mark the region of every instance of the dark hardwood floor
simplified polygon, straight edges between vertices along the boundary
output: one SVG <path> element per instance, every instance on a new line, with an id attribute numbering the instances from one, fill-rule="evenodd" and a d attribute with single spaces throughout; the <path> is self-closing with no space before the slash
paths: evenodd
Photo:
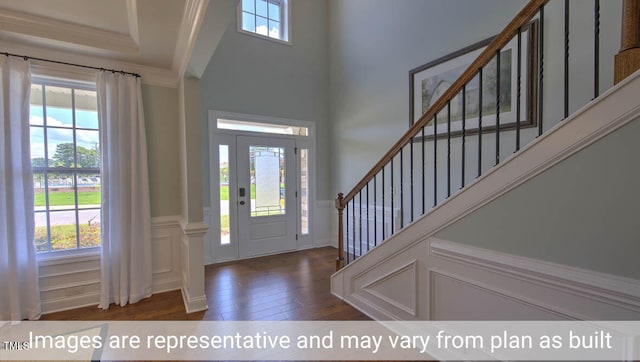
<path id="1" fill-rule="evenodd" d="M 105 311 L 93 306 L 44 315 L 42 320 L 288 320 L 369 320 L 367 316 L 330 294 L 329 276 L 335 271 L 335 248 L 327 247 L 208 266 L 205 268 L 206 278 L 206 293 L 209 307 L 208 311 L 186 314 L 180 290 L 156 294 L 137 303 L 121 307 L 113 305 Z"/>

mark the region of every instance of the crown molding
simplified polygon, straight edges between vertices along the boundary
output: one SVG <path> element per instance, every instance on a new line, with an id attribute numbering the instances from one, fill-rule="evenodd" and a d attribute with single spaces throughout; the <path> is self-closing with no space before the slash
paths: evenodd
<path id="1" fill-rule="evenodd" d="M 194 46 L 210 0 L 187 0 L 185 6 L 178 36 L 176 48 L 174 54 L 173 65 L 173 69 L 180 79 L 184 75 Z"/>
<path id="2" fill-rule="evenodd" d="M 21 45 L 0 40 L 0 51 L 14 53 L 31 57 L 35 57 L 57 61 L 72 63 L 101 68 L 110 68 L 141 74 L 143 83 L 149 85 L 176 88 L 180 78 L 177 73 L 169 69 L 165 69 L 109 59 L 105 58 L 78 54 L 48 49 L 43 49 L 31 46 Z"/>
<path id="3" fill-rule="evenodd" d="M 129 32 L 130 36 L 137 46 L 139 46 L 139 32 L 137 4 L 137 0 L 127 0 L 127 6 L 126 4 Z"/>
<path id="4" fill-rule="evenodd" d="M 24 13 L 6 10 L 0 11 L 0 29 L 18 34 L 33 36 L 44 39 L 58 40 L 63 42 L 125 53 L 135 53 L 139 52 L 137 41 L 133 39 L 131 35 L 116 32 L 112 32 L 88 26 L 80 25 L 44 17 L 30 15 Z M 131 0 L 133 7 L 135 7 L 135 0 Z M 129 3 L 128 10 L 131 11 L 131 3 Z M 137 20 L 135 20 L 136 32 L 137 34 Z M 131 24 L 131 15 L 129 15 L 130 26 Z"/>

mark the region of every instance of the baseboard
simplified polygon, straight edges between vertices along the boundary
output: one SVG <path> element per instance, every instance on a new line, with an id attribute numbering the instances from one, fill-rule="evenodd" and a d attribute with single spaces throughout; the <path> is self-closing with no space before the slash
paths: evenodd
<path id="1" fill-rule="evenodd" d="M 330 246 L 336 248 L 337 248 L 337 240 L 332 238 L 333 239 L 324 239 L 316 240 L 314 243 L 314 247 L 317 248 L 322 247 L 326 247 Z"/>
<path id="2" fill-rule="evenodd" d="M 43 300 L 41 304 L 42 314 L 47 314 L 69 310 L 74 309 L 91 306 L 97 306 L 99 302 L 99 293 L 92 293 L 90 294 L 85 294 L 77 296 L 54 299 L 44 301 Z"/>
<path id="3" fill-rule="evenodd" d="M 178 278 L 173 278 L 175 279 L 155 280 L 153 282 L 153 294 L 160 293 L 177 290 L 181 289 L 181 280 Z"/>
<path id="4" fill-rule="evenodd" d="M 184 305 L 187 313 L 192 313 L 207 310 L 208 308 L 206 297 L 205 295 L 200 296 L 196 297 L 191 297 L 187 289 L 183 287 L 181 289 L 183 300 Z"/>
<path id="5" fill-rule="evenodd" d="M 314 244 L 316 243 L 310 242 L 312 243 L 298 244 L 296 250 L 300 251 L 301 250 L 305 250 L 312 249 L 318 247 Z"/>

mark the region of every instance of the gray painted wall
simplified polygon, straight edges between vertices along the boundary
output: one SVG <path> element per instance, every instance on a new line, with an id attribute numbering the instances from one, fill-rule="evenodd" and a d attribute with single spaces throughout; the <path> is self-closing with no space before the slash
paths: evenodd
<path id="1" fill-rule="evenodd" d="M 640 146 L 637 140 L 640 135 L 640 120 L 636 120 L 600 141 L 468 216 L 439 233 L 436 237 L 494 250 L 639 279 L 640 275 L 640 265 L 637 260 L 640 253 L 640 229 L 637 218 L 640 213 L 640 193 L 636 190 L 640 182 L 640 169 L 637 162 Z"/>
<path id="2" fill-rule="evenodd" d="M 464 0 L 329 0 L 330 107 L 333 177 L 332 192 L 348 192 L 409 127 L 409 70 L 498 33 L 524 5 L 525 1 L 495 0 L 472 1 Z M 487 207 L 464 219 L 439 235 L 445 239 L 492 249 L 636 278 L 640 277 L 640 270 L 632 258 L 639 253 L 639 230 L 631 218 L 638 213 L 638 197 L 634 190 L 638 182 L 638 169 L 631 169 L 638 126 L 633 125 L 595 146 Z M 570 25 L 570 114 L 584 105 L 593 98 L 593 2 L 570 1 L 572 18 Z M 563 114 L 563 2 L 553 0 L 545 7 L 544 126 L 547 130 L 559 122 Z M 621 0 L 601 2 L 601 56 L 600 91 L 612 87 L 613 58 L 619 47 Z M 446 198 L 446 139 L 438 142 L 438 202 Z M 458 191 L 461 181 L 460 137 L 452 140 L 451 193 Z M 466 139 L 466 184 L 474 179 L 477 172 L 477 136 Z M 490 169 L 495 161 L 494 134 L 483 136 L 483 171 Z M 515 150 L 514 132 L 505 132 L 501 134 L 500 160 L 509 157 Z M 395 158 L 393 208 L 400 209 L 399 158 Z M 404 171 L 404 214 L 405 226 L 410 218 L 409 173 Z M 416 179 L 414 211 L 418 216 L 422 208 L 421 179 Z M 433 204 L 433 174 L 427 174 L 426 210 Z M 535 138 L 536 129 L 523 130 L 523 144 Z M 387 167 L 386 180 L 386 206 L 390 204 L 390 175 Z M 432 141 L 426 144 L 428 162 L 432 162 Z M 410 151 L 408 146 L 404 151 L 404 164 L 407 171 Z M 414 159 L 420 162 L 421 148 L 419 144 L 414 149 Z M 414 164 L 414 174 L 421 177 L 422 169 Z M 381 192 L 378 178 L 378 201 Z"/>
<path id="3" fill-rule="evenodd" d="M 177 89 L 143 85 L 142 92 L 146 126 L 148 150 L 150 186 L 151 210 L 152 217 L 181 215 L 180 184 L 179 140 L 178 135 L 178 98 Z"/>
<path id="4" fill-rule="evenodd" d="M 208 110 L 224 111 L 310 121 L 316 123 L 317 155 L 317 199 L 331 199 L 330 188 L 330 170 L 329 163 L 331 148 L 329 140 L 328 111 L 328 99 L 327 4 L 325 0 L 292 1 L 292 45 L 285 45 L 238 33 L 234 7 L 231 21 L 201 79 L 201 115 L 203 167 L 203 195 L 205 207 L 210 204 L 209 180 L 209 167 Z"/>
<path id="5" fill-rule="evenodd" d="M 498 0 L 471 1 L 465 0 L 399 0 L 395 1 L 377 0 L 330 0 L 330 49 L 330 82 L 332 134 L 334 147 L 332 163 L 334 167 L 334 192 L 349 190 L 365 173 L 409 127 L 409 70 L 435 59 L 496 34 L 523 7 L 524 1 Z"/>
<path id="6" fill-rule="evenodd" d="M 347 192 L 409 127 L 409 70 L 496 34 L 503 28 L 524 5 L 526 1 L 496 0 L 471 1 L 467 0 L 330 0 L 330 113 L 333 149 L 332 155 L 333 175 L 332 192 Z M 593 81 L 590 77 L 593 65 L 593 2 L 571 1 L 571 89 L 570 111 L 574 112 L 593 97 Z M 562 118 L 563 106 L 562 102 L 563 60 L 563 1 L 552 1 L 546 6 L 545 21 L 545 84 L 545 129 L 550 128 Z M 619 0 L 601 2 L 601 90 L 607 89 L 612 85 L 613 57 L 619 47 L 619 23 L 621 4 Z M 452 142 L 452 193 L 460 186 L 460 138 L 454 138 Z M 467 141 L 467 183 L 476 173 L 477 138 L 469 137 Z M 495 162 L 493 135 L 488 135 L 483 138 L 483 170 L 489 169 Z M 507 157 L 516 150 L 513 131 L 501 134 L 501 160 Z M 438 179 L 439 201 L 446 197 L 445 174 L 440 172 Z M 535 137 L 536 131 L 532 129 L 522 132 L 523 144 Z M 445 152 L 440 152 L 438 162 L 441 171 L 446 168 Z M 446 146 L 446 141 L 439 141 L 438 148 L 442 151 Z M 426 150 L 433 149 L 430 142 Z"/>

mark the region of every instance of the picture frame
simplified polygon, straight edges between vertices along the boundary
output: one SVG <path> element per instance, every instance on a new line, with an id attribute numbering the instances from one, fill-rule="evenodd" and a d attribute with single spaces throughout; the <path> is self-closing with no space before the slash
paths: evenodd
<path id="1" fill-rule="evenodd" d="M 482 96 L 482 133 L 495 131 L 497 118 L 499 118 L 500 130 L 511 130 L 516 128 L 517 114 L 517 101 L 520 100 L 520 115 L 519 120 L 521 128 L 535 127 L 537 123 L 537 83 L 536 78 L 538 63 L 538 21 L 534 20 L 526 25 L 521 31 L 520 88 L 518 93 L 518 36 L 514 37 L 500 52 L 500 118 L 496 117 L 497 81 L 496 56 L 483 69 Z M 428 109 L 470 65 L 495 37 L 491 37 L 425 64 L 409 71 L 410 85 L 410 126 L 420 118 Z M 480 124 L 479 115 L 479 78 L 477 75 L 465 88 L 465 135 L 478 134 Z M 435 118 L 436 124 L 434 128 L 434 119 L 428 122 L 424 131 L 424 138 L 429 139 L 447 137 L 449 129 L 447 113 L 449 108 L 445 106 Z M 462 92 L 451 100 L 451 123 L 450 128 L 451 136 L 458 136 L 462 134 Z"/>

